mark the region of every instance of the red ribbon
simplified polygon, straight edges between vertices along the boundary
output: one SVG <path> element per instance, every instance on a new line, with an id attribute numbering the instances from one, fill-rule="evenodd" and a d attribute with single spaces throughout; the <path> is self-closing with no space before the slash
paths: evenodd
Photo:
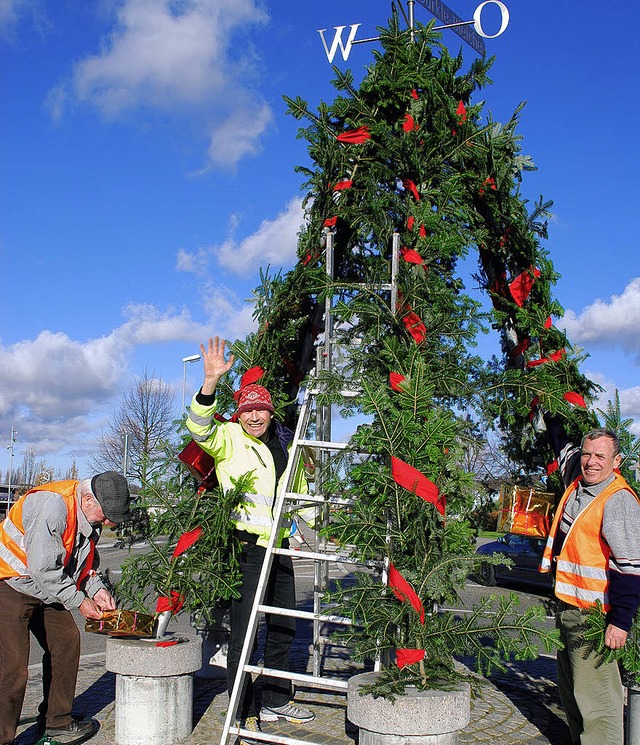
<path id="1" fill-rule="evenodd" d="M 405 114 L 405 119 L 402 125 L 403 132 L 409 132 L 417 129 L 414 119 L 409 113 Z"/>
<path id="2" fill-rule="evenodd" d="M 551 316 L 548 316 L 544 323 L 544 328 L 546 329 L 550 329 L 552 325 L 552 320 Z"/>
<path id="3" fill-rule="evenodd" d="M 550 476 L 558 469 L 558 464 L 555 460 L 546 465 L 546 469 L 547 475 Z"/>
<path id="4" fill-rule="evenodd" d="M 419 471 L 412 466 L 398 458 L 392 456 L 392 477 L 397 484 L 420 497 L 425 501 L 433 504 L 440 513 L 444 517 L 446 504 L 446 497 L 440 494 L 439 488 L 431 481 Z"/>
<path id="5" fill-rule="evenodd" d="M 536 396 L 531 401 L 529 414 L 528 416 L 529 422 L 532 422 L 534 418 L 535 414 L 535 410 L 539 402 L 539 398 L 540 397 Z"/>
<path id="6" fill-rule="evenodd" d="M 485 187 L 489 187 L 496 192 L 497 189 L 495 179 L 492 177 L 487 177 L 483 182 L 481 187 L 479 189 L 479 194 L 481 195 L 485 193 Z"/>
<path id="7" fill-rule="evenodd" d="M 407 229 L 412 232 L 415 222 L 415 218 L 414 216 L 410 216 L 407 221 Z"/>
<path id="8" fill-rule="evenodd" d="M 197 542 L 203 533 L 204 532 L 202 527 L 196 527 L 196 528 L 188 532 L 183 533 L 179 539 L 174 550 L 171 559 L 176 558 Z"/>
<path id="9" fill-rule="evenodd" d="M 513 360 L 525 352 L 530 346 L 531 342 L 529 338 L 524 338 L 521 342 L 512 349 L 510 353 L 510 356 Z"/>
<path id="10" fill-rule="evenodd" d="M 410 191 L 416 200 L 419 201 L 420 199 L 420 195 L 414 182 L 410 179 L 403 179 L 402 182 L 404 188 Z"/>
<path id="11" fill-rule="evenodd" d="M 403 258 L 406 262 L 421 265 L 423 264 L 423 260 L 419 253 L 413 249 L 402 247 L 401 250 L 401 254 Z"/>
<path id="12" fill-rule="evenodd" d="M 531 267 L 531 269 L 523 272 L 519 275 L 509 284 L 509 288 L 514 300 L 519 307 L 522 307 L 525 301 L 528 297 L 530 293 L 535 280 L 540 277 L 541 273 L 539 269 Z"/>
<path id="13" fill-rule="evenodd" d="M 337 136 L 337 140 L 340 142 L 350 144 L 357 144 L 362 143 L 371 138 L 371 135 L 367 126 L 363 126 L 356 129 L 346 131 Z"/>
<path id="14" fill-rule="evenodd" d="M 422 343 L 426 337 L 426 326 L 415 312 L 409 311 L 403 318 L 403 322 L 408 332 L 417 344 Z"/>
<path id="15" fill-rule="evenodd" d="M 425 621 L 425 612 L 420 598 L 412 587 L 391 562 L 389 569 L 389 573 L 388 582 L 396 597 L 402 602 L 408 601 L 414 609 L 420 616 L 420 621 L 423 625 Z"/>
<path id="16" fill-rule="evenodd" d="M 418 93 L 416 89 L 412 89 L 411 93 L 412 97 L 416 100 L 418 100 Z"/>
<path id="17" fill-rule="evenodd" d="M 389 374 L 389 379 L 390 385 L 393 390 L 397 392 L 401 392 L 405 389 L 400 384 L 405 381 L 405 377 L 399 373 L 391 372 Z"/>
<path id="18" fill-rule="evenodd" d="M 333 191 L 339 191 L 347 189 L 352 187 L 354 181 L 350 180 L 343 180 L 337 183 L 336 183 L 334 187 L 333 186 Z"/>
<path id="19" fill-rule="evenodd" d="M 578 393 L 573 391 L 569 391 L 564 394 L 563 397 L 566 401 L 572 404 L 583 408 L 587 408 L 583 396 Z"/>
<path id="20" fill-rule="evenodd" d="M 326 219 L 323 224 L 323 227 L 335 227 L 335 226 L 337 222 L 337 215 L 335 215 L 330 218 Z"/>
<path id="21" fill-rule="evenodd" d="M 425 226 L 423 224 L 420 226 L 419 233 L 420 237 L 425 238 L 427 234 Z"/>
<path id="22" fill-rule="evenodd" d="M 459 123 L 465 122 L 467 118 L 467 111 L 465 106 L 462 100 L 458 104 L 456 111 L 456 115 L 458 116 Z"/>
<path id="23" fill-rule="evenodd" d="M 565 354 L 565 349 L 557 350 L 547 357 L 542 358 L 534 360 L 529 360 L 525 365 L 530 368 L 534 367 L 550 362 L 556 362 L 560 360 Z"/>
<path id="24" fill-rule="evenodd" d="M 172 590 L 170 593 L 170 597 L 162 596 L 158 597 L 156 605 L 156 612 L 161 613 L 170 610 L 174 614 L 178 613 L 184 603 L 184 598 L 176 591 Z"/>
<path id="25" fill-rule="evenodd" d="M 396 650 L 396 663 L 398 668 L 401 669 L 406 666 L 414 664 L 423 660 L 425 656 L 425 650 L 415 649 L 402 649 L 400 648 Z"/>

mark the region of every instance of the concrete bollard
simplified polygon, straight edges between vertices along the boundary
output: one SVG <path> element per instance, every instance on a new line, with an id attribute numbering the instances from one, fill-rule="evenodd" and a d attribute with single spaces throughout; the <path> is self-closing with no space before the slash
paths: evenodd
<path id="1" fill-rule="evenodd" d="M 360 696 L 359 686 L 372 684 L 379 673 L 369 672 L 354 676 L 348 681 L 347 702 L 347 718 L 359 728 L 359 745 L 456 745 L 458 741 L 458 731 L 466 727 L 470 720 L 470 685 L 462 682 L 451 691 L 430 690 L 421 692 L 414 689 L 407 689 L 404 694 L 397 696 L 394 702 L 383 698 L 375 698 L 371 695 Z"/>
<path id="2" fill-rule="evenodd" d="M 193 729 L 193 673 L 202 666 L 202 640 L 198 637 L 167 647 L 156 647 L 157 640 L 122 639 L 111 637 L 107 639 L 106 656 L 106 669 L 116 674 L 115 745 L 171 745 L 190 735 Z"/>

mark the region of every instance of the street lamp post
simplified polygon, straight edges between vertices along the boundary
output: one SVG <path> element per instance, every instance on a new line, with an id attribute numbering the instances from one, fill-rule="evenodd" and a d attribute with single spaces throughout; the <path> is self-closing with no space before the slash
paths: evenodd
<path id="1" fill-rule="evenodd" d="M 16 433 L 13 423 L 11 429 L 10 444 L 6 447 L 9 451 L 9 463 L 8 480 L 7 503 L 7 515 L 11 505 L 11 496 L 12 466 L 14 450 L 14 444 L 16 440 L 17 431 Z"/>
<path id="2" fill-rule="evenodd" d="M 182 358 L 183 366 L 183 374 L 182 397 L 182 414 L 185 410 L 186 398 L 186 376 L 187 364 L 199 361 L 201 358 L 201 354 L 195 354 Z"/>

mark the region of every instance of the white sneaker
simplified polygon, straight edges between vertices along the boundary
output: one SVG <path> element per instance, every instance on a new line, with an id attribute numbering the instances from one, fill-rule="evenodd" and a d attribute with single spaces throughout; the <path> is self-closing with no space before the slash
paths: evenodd
<path id="1" fill-rule="evenodd" d="M 316 716 L 311 710 L 298 706 L 291 701 L 279 707 L 266 707 L 263 705 L 260 711 L 260 720 L 267 722 L 277 721 L 279 719 L 284 719 L 289 722 L 298 724 L 312 721 Z"/>

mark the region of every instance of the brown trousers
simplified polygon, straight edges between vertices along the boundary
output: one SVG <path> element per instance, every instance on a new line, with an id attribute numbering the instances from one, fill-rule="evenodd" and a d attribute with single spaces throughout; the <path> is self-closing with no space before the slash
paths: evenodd
<path id="1" fill-rule="evenodd" d="M 60 604 L 47 604 L 35 598 L 15 591 L 6 581 L 0 580 L 0 743 L 9 743 L 14 739 L 21 713 L 27 682 L 31 631 L 44 651 L 43 660 L 43 700 L 39 707 L 39 722 L 48 727 L 63 727 L 71 722 L 71 713 L 78 671 L 80 650 L 80 634 L 72 615 Z"/>

